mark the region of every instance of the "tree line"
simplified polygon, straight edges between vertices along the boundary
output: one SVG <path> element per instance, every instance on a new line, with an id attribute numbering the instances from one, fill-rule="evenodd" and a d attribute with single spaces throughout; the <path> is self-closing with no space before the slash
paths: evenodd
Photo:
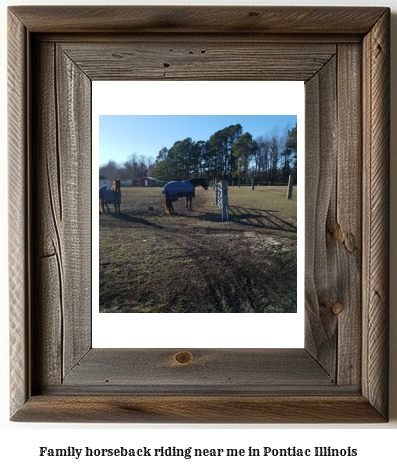
<path id="1" fill-rule="evenodd" d="M 153 176 L 154 163 L 152 158 L 141 155 L 138 156 L 135 152 L 127 157 L 125 162 L 120 164 L 113 160 L 109 160 L 106 164 L 99 166 L 99 178 L 111 181 L 115 178 L 118 178 L 132 180 L 137 180 L 144 176 Z"/>
<path id="2" fill-rule="evenodd" d="M 165 146 L 160 150 L 155 160 L 135 154 L 130 155 L 125 162 L 121 164 L 111 161 L 100 167 L 100 176 L 112 179 L 117 177 L 136 180 L 143 176 L 151 176 L 163 181 L 182 180 L 197 177 L 202 177 L 209 180 L 218 179 L 225 179 L 231 182 L 249 183 L 253 177 L 258 182 L 286 183 L 290 175 L 296 176 L 297 158 L 297 125 L 281 132 L 276 127 L 270 134 L 258 136 L 255 140 L 249 132 L 243 132 L 243 127 L 239 124 L 226 127 L 216 132 L 206 141 L 194 141 L 189 137 L 176 142 L 168 150 Z"/>

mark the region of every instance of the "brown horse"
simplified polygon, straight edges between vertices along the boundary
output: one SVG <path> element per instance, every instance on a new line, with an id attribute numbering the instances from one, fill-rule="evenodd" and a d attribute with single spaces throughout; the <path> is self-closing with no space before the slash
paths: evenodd
<path id="1" fill-rule="evenodd" d="M 121 199 L 121 186 L 120 179 L 114 179 L 112 187 L 107 187 L 106 185 L 102 186 L 99 190 L 99 197 L 101 204 L 102 213 L 106 212 L 105 211 L 105 203 L 108 212 L 110 213 L 108 203 L 114 205 L 115 211 L 117 213 L 121 213 L 120 209 Z"/>

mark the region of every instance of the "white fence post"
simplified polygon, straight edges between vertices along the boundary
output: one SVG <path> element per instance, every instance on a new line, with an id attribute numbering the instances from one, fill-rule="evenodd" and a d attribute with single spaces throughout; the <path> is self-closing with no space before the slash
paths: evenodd
<path id="1" fill-rule="evenodd" d="M 215 199 L 216 203 L 220 209 L 221 210 L 221 214 L 222 220 L 228 220 L 228 183 L 226 180 L 222 180 L 222 181 L 216 184 L 215 187 Z"/>
<path id="2" fill-rule="evenodd" d="M 228 183 L 226 180 L 222 180 L 222 210 L 221 208 L 222 214 L 222 220 L 226 219 L 227 221 L 228 219 Z"/>

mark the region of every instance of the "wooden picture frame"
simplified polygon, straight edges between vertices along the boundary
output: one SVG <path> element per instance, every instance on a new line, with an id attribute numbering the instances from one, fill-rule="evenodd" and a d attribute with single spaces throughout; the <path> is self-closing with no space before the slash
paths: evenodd
<path id="1" fill-rule="evenodd" d="M 389 109 L 389 34 L 390 12 L 388 8 L 312 7 L 173 7 L 96 6 L 20 7 L 8 9 L 9 59 L 8 65 L 9 109 L 10 257 L 11 420 L 43 422 L 322 423 L 385 422 L 388 417 L 388 273 Z M 178 349 L 91 349 L 91 207 L 81 201 L 90 201 L 91 147 L 91 80 L 305 80 L 306 95 L 306 317 L 305 349 Z"/>

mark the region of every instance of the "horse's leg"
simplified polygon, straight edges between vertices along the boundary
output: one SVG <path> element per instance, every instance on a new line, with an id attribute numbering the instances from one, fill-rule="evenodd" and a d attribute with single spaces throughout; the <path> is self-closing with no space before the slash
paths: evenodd
<path id="1" fill-rule="evenodd" d="M 102 212 L 103 214 L 105 211 L 104 205 L 104 201 L 102 198 L 100 201 Z"/>
<path id="2" fill-rule="evenodd" d="M 167 202 L 170 213 L 170 214 L 174 214 L 175 210 L 174 212 L 173 202 L 171 198 L 167 193 Z"/>
<path id="3" fill-rule="evenodd" d="M 165 195 L 165 210 L 166 214 L 170 214 L 170 204 L 169 199 L 167 195 Z"/>
<path id="4" fill-rule="evenodd" d="M 190 210 L 192 210 L 192 197 L 190 197 L 189 200 L 190 206 Z"/>

